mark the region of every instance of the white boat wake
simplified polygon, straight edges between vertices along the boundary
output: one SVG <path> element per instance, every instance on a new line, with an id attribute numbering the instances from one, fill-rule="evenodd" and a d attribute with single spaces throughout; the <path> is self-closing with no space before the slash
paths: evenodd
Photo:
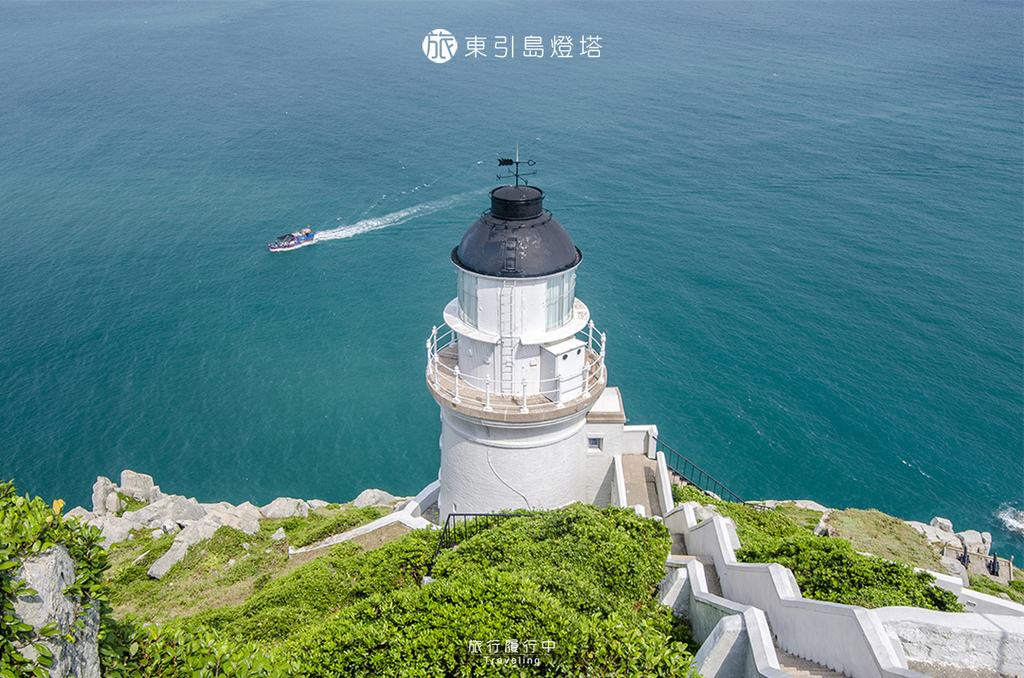
<path id="1" fill-rule="evenodd" d="M 426 215 L 437 212 L 451 205 L 464 196 L 458 195 L 447 198 L 420 204 L 383 216 L 364 219 L 352 224 L 315 232 L 314 242 L 342 239 L 404 223 L 418 216 Z"/>

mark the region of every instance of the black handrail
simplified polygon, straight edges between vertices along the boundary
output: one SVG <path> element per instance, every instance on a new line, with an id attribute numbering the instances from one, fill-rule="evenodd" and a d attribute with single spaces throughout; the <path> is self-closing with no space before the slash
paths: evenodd
<path id="1" fill-rule="evenodd" d="M 504 520 L 512 518 L 525 517 L 532 517 L 536 515 L 532 513 L 512 513 L 494 514 L 472 513 L 450 513 L 446 519 L 439 542 L 428 568 L 428 574 L 431 574 L 438 556 L 443 549 L 454 547 L 463 541 L 485 530 L 498 525 Z"/>
<path id="2" fill-rule="evenodd" d="M 654 437 L 660 451 L 665 454 L 666 465 L 671 470 L 688 482 L 706 493 L 710 493 L 725 501 L 744 503 L 738 496 L 709 474 L 659 439 Z"/>

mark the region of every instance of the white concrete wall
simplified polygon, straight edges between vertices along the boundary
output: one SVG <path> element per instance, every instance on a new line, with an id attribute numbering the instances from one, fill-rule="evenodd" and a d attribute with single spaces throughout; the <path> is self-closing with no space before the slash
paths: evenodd
<path id="1" fill-rule="evenodd" d="M 586 426 L 588 438 L 592 437 L 601 438 L 603 442 L 602 450 L 605 455 L 610 456 L 623 453 L 623 425 L 612 423 L 596 423 L 588 422 Z"/>
<path id="2" fill-rule="evenodd" d="M 689 554 L 710 556 L 714 561 L 725 598 L 764 610 L 771 624 L 779 646 L 793 654 L 810 660 L 853 678 L 884 678 L 921 675 L 908 670 L 901 647 L 890 639 L 874 610 L 803 599 L 791 571 L 777 564 L 743 564 L 736 561 L 734 550 L 739 544 L 732 521 L 716 514 L 697 524 L 691 504 L 684 504 L 665 516 L 665 523 L 671 532 L 682 534 Z"/>
<path id="3" fill-rule="evenodd" d="M 656 425 L 629 425 L 623 427 L 622 454 L 643 454 L 652 459 L 655 458 L 657 429 Z"/>
<path id="4" fill-rule="evenodd" d="M 587 480 L 585 422 L 586 411 L 551 421 L 511 425 L 467 417 L 441 407 L 442 423 L 439 507 L 442 521 L 451 512 L 487 513 L 516 508 L 551 509 L 586 499 Z"/>
<path id="5" fill-rule="evenodd" d="M 662 603 L 672 608 L 674 614 L 686 616 L 691 625 L 695 638 L 703 644 L 695 659 L 695 663 L 704 678 L 784 678 L 789 675 L 781 671 L 772 642 L 771 632 L 763 612 L 750 606 L 741 605 L 714 595 L 708 591 L 702 563 L 695 561 L 687 562 L 683 568 L 670 560 L 666 577 L 661 584 L 659 598 Z"/>
<path id="6" fill-rule="evenodd" d="M 657 463 L 656 472 L 656 488 L 662 516 L 666 515 L 671 511 L 674 506 L 674 499 L 672 498 L 670 477 L 668 471 L 664 454 L 661 452 L 656 452 Z"/>
<path id="7" fill-rule="evenodd" d="M 614 477 L 613 457 L 601 451 L 588 449 L 586 455 L 586 502 L 602 508 L 612 505 Z"/>
<path id="8" fill-rule="evenodd" d="M 907 659 L 929 663 L 955 666 L 975 670 L 984 670 L 1010 676 L 1024 676 L 1024 617 L 950 613 L 906 607 L 879 608 L 876 612 L 888 633 L 899 639 Z"/>
<path id="9" fill-rule="evenodd" d="M 942 588 L 955 594 L 959 602 L 964 605 L 965 611 L 986 614 L 1015 616 L 1024 618 L 1024 606 L 1009 600 L 1005 600 L 965 588 L 961 577 L 937 573 L 932 571 L 917 569 L 917 571 L 925 571 L 936 579 L 935 586 Z"/>
<path id="10" fill-rule="evenodd" d="M 618 507 L 627 507 L 627 499 L 625 483 L 621 457 L 620 455 L 612 456 L 613 468 L 613 483 L 612 500 L 611 505 Z"/>

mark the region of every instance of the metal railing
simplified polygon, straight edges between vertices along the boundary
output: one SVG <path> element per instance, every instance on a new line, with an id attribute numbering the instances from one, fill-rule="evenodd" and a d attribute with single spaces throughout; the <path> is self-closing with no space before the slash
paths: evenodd
<path id="1" fill-rule="evenodd" d="M 745 503 L 739 497 L 715 478 L 659 439 L 655 437 L 658 450 L 664 453 L 667 467 L 672 471 L 688 482 L 704 492 L 712 494 L 725 501 L 740 503 Z"/>
<path id="2" fill-rule="evenodd" d="M 481 403 L 484 411 L 516 411 L 526 414 L 530 410 L 529 396 L 540 395 L 559 407 L 566 401 L 581 396 L 589 396 L 592 390 L 604 381 L 606 374 L 605 359 L 606 335 L 596 330 L 591 320 L 584 329 L 576 333 L 575 337 L 586 344 L 587 349 L 582 370 L 576 373 L 533 382 L 525 379 L 508 383 L 494 382 L 489 375 L 483 379 L 460 372 L 457 358 L 458 334 L 447 324 L 434 327 L 426 343 L 427 355 L 427 379 L 435 390 L 451 398 L 456 406 L 466 399 Z"/>
<path id="3" fill-rule="evenodd" d="M 498 526 L 502 522 L 513 518 L 532 517 L 537 514 L 529 513 L 485 514 L 477 513 L 452 513 L 447 516 L 441 535 L 439 543 L 435 551 L 428 568 L 428 574 L 432 573 L 434 565 L 440 552 L 447 548 L 453 548 L 463 541 L 487 529 Z"/>

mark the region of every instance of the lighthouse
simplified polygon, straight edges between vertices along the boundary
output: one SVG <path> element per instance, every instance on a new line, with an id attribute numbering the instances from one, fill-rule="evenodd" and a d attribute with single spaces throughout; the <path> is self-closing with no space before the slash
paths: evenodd
<path id="1" fill-rule="evenodd" d="M 587 436 L 587 415 L 606 391 L 605 336 L 594 327 L 588 307 L 575 296 L 576 272 L 584 258 L 564 227 L 544 207 L 543 190 L 519 184 L 498 187 L 490 192 L 490 208 L 473 224 L 450 254 L 457 276 L 457 295 L 444 307 L 444 324 L 434 328 L 427 342 L 426 382 L 441 411 L 439 514 L 442 520 L 451 513 L 490 513 L 506 509 L 550 509 L 576 502 L 593 502 L 598 490 L 588 476 L 588 451 L 601 441 Z"/>

